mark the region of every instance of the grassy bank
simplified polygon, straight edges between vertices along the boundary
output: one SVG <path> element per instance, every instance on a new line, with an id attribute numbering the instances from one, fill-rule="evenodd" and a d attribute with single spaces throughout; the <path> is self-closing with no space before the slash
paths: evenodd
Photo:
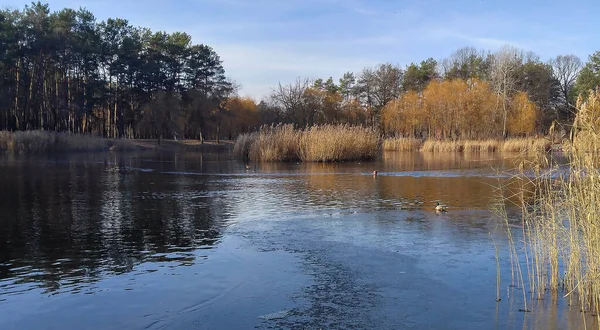
<path id="1" fill-rule="evenodd" d="M 523 290 L 531 293 L 530 299 L 542 299 L 548 292 L 555 296 L 559 291 L 570 300 L 570 304 L 586 312 L 600 315 L 600 248 L 600 180 L 597 172 L 600 162 L 600 93 L 592 93 L 587 100 L 578 102 L 579 111 L 576 118 L 573 142 L 567 152 L 570 162 L 568 170 L 557 165 L 539 163 L 537 168 L 549 168 L 549 170 L 536 170 L 534 179 L 527 179 L 521 174 L 522 183 L 536 189 L 526 189 L 535 192 L 535 199 L 522 199 L 519 204 L 522 208 L 522 233 L 523 239 L 513 240 L 506 210 L 501 207 L 500 214 L 505 218 L 506 230 L 512 243 L 511 258 L 513 266 L 513 284 L 522 287 L 528 286 L 529 290 Z"/>
<path id="2" fill-rule="evenodd" d="M 507 139 L 465 140 L 450 141 L 429 139 L 425 141 L 413 138 L 391 138 L 384 140 L 383 144 L 386 151 L 411 151 L 434 152 L 542 152 L 550 150 L 552 146 L 550 140 L 545 138 L 511 138 Z"/>
<path id="3" fill-rule="evenodd" d="M 298 161 L 321 162 L 364 160 L 371 160 L 377 158 L 380 153 L 380 139 L 378 133 L 368 128 L 343 125 L 328 125 L 314 126 L 304 130 L 294 129 L 292 125 L 279 125 L 275 126 L 263 126 L 259 132 L 240 135 L 236 141 L 233 152 L 235 157 L 239 159 L 257 161 Z"/>
<path id="4" fill-rule="evenodd" d="M 383 149 L 386 151 L 415 151 L 420 150 L 423 144 L 422 140 L 410 137 L 398 137 L 396 138 L 390 138 L 384 139 L 383 144 Z"/>
<path id="5" fill-rule="evenodd" d="M 108 139 L 100 137 L 80 134 L 61 133 L 52 131 L 20 131 L 14 132 L 0 131 L 0 152 L 4 152 L 18 154 L 34 154 L 68 152 L 124 151 L 143 150 L 154 150 L 184 152 L 224 152 L 232 149 L 234 141 L 221 141 L 217 143 L 213 141 L 186 140 L 162 140 L 159 145 L 156 139 L 151 140 L 147 139 Z"/>
<path id="6" fill-rule="evenodd" d="M 5 152 L 19 154 L 34 154 L 45 153 L 70 152 L 120 151 L 134 150 L 138 147 L 129 140 L 115 140 L 86 135 L 61 133 L 50 131 L 20 131 L 14 132 L 0 131 L 0 151 Z"/>

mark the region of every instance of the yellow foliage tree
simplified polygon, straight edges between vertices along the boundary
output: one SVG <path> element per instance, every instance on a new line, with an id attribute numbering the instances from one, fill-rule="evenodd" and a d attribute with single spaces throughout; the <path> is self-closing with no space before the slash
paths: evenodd
<path id="1" fill-rule="evenodd" d="M 342 101 L 340 108 L 342 118 L 342 122 L 352 125 L 360 125 L 366 122 L 367 117 L 365 110 L 358 100 L 354 98 L 347 99 L 349 100 Z"/>
<path id="2" fill-rule="evenodd" d="M 527 93 L 520 91 L 512 98 L 510 105 L 507 121 L 507 131 L 513 135 L 529 135 L 534 133 L 539 113 L 539 109 L 535 102 L 530 101 Z"/>
<path id="3" fill-rule="evenodd" d="M 232 97 L 224 101 L 223 107 L 227 112 L 224 129 L 226 129 L 229 137 L 231 139 L 241 133 L 246 133 L 250 131 L 254 128 L 258 127 L 259 123 L 259 116 L 256 103 L 252 98 L 248 97 Z"/>
<path id="4" fill-rule="evenodd" d="M 381 114 L 382 118 L 382 125 L 385 133 L 389 135 L 404 136 L 409 136 L 416 135 L 419 130 L 423 128 L 425 121 L 423 117 L 420 104 L 421 102 L 419 95 L 414 91 L 409 91 L 401 97 L 395 100 L 388 102 L 384 107 Z"/>
<path id="5" fill-rule="evenodd" d="M 411 91 L 404 94 L 399 98 L 388 103 L 382 111 L 382 125 L 387 135 L 398 135 L 444 139 L 478 138 L 495 136 L 499 134 L 495 108 L 498 103 L 498 97 L 486 82 L 475 79 L 464 80 L 460 79 L 430 82 L 421 94 Z"/>

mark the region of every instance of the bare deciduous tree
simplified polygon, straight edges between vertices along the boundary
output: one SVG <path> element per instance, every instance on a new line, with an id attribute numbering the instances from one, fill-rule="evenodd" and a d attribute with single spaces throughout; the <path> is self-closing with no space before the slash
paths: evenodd
<path id="1" fill-rule="evenodd" d="M 569 95 L 574 85 L 582 65 L 581 59 L 574 55 L 560 55 L 550 61 L 550 65 L 552 66 L 554 77 L 560 82 L 560 88 L 566 112 L 568 112 L 575 106 L 569 102 Z"/>
<path id="2" fill-rule="evenodd" d="M 508 102 L 511 95 L 515 90 L 518 70 L 526 56 L 522 51 L 511 46 L 505 46 L 493 55 L 490 71 L 490 81 L 492 86 L 502 102 L 501 108 L 501 113 L 503 126 L 502 131 L 503 136 L 506 137 L 507 129 L 507 122 L 509 106 Z"/>
<path id="3" fill-rule="evenodd" d="M 447 79 L 455 79 L 457 78 L 466 80 L 472 78 L 476 78 L 483 79 L 487 78 L 488 72 L 488 64 L 489 52 L 479 51 L 472 47 L 464 47 L 455 51 L 447 58 L 441 61 L 440 69 L 443 76 Z"/>
<path id="4" fill-rule="evenodd" d="M 378 122 L 379 114 L 385 104 L 394 99 L 399 97 L 401 89 L 403 77 L 403 73 L 402 69 L 389 63 L 381 64 L 375 69 L 365 68 L 359 76 L 357 86 L 357 92 L 362 102 L 366 107 L 370 113 L 371 123 L 373 125 Z"/>
<path id="5" fill-rule="evenodd" d="M 302 126 L 312 125 L 315 109 L 309 109 L 304 105 L 305 96 L 305 92 L 311 84 L 311 80 L 307 78 L 297 78 L 295 82 L 286 85 L 278 84 L 277 88 L 274 89 L 271 94 L 271 98 L 284 112 L 292 121 Z"/>

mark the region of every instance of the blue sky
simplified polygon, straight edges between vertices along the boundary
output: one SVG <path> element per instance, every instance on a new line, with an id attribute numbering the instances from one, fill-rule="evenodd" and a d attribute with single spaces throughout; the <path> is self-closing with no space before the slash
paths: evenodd
<path id="1" fill-rule="evenodd" d="M 169 2 L 154 0 L 56 0 L 45 2 L 50 4 L 51 10 L 85 7 L 94 13 L 99 20 L 116 17 L 128 19 L 131 24 L 169 32 L 180 31 L 190 33 L 195 43 L 202 43 L 212 46 L 221 57 L 227 74 L 243 86 L 239 94 L 261 99 L 279 82 L 288 83 L 297 77 L 326 78 L 332 75 L 336 80 L 346 71 L 357 71 L 386 61 L 403 66 L 431 57 L 441 60 L 460 47 L 469 46 L 493 51 L 506 44 L 537 52 L 543 61 L 560 54 L 574 54 L 586 61 L 589 55 L 600 48 L 600 37 L 596 15 L 600 10 L 600 1 L 481 0 L 287 0 L 178 0 Z M 21 9 L 30 1 L 5 0 L 4 5 Z"/>

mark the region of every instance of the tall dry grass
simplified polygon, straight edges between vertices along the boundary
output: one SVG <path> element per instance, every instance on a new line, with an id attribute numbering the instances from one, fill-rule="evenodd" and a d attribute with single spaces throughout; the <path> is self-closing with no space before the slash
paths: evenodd
<path id="1" fill-rule="evenodd" d="M 420 151 L 427 152 L 462 152 L 464 149 L 464 141 L 440 140 L 427 139 L 423 144 Z"/>
<path id="2" fill-rule="evenodd" d="M 81 152 L 104 151 L 112 150 L 116 151 L 133 150 L 137 148 L 130 140 L 112 140 L 86 135 L 62 133 L 50 131 L 20 131 L 14 132 L 0 131 L 0 151 L 18 154 L 48 153 L 61 152 Z"/>
<path id="3" fill-rule="evenodd" d="M 538 162 L 529 167 L 534 169 L 534 178 L 528 179 L 521 175 L 523 182 L 533 186 L 534 199 L 521 199 L 522 226 L 521 230 L 522 240 L 513 239 L 506 211 L 502 210 L 511 243 L 511 262 L 513 266 L 513 275 L 522 286 L 528 285 L 533 298 L 542 298 L 548 293 L 555 295 L 560 292 L 582 311 L 600 315 L 600 176 L 598 169 L 600 162 L 600 90 L 596 90 L 585 100 L 580 98 L 570 146 L 568 151 L 569 163 L 567 168 L 555 164 Z"/>
<path id="4" fill-rule="evenodd" d="M 552 146 L 550 139 L 544 138 L 514 138 L 505 140 L 501 145 L 501 151 L 506 152 L 542 152 L 549 151 Z"/>
<path id="5" fill-rule="evenodd" d="M 419 139 L 411 137 L 396 137 L 392 138 L 388 138 L 383 141 L 383 149 L 386 151 L 417 151 L 422 147 L 423 141 Z"/>
<path id="6" fill-rule="evenodd" d="M 249 145 L 248 155 L 250 160 L 255 161 L 292 161 L 299 160 L 299 144 L 301 132 L 294 129 L 293 125 L 289 124 L 281 125 L 273 126 L 263 126 L 253 140 Z"/>
<path id="7" fill-rule="evenodd" d="M 257 131 L 253 133 L 242 134 L 237 137 L 232 153 L 234 157 L 238 159 L 249 160 L 250 156 L 250 149 L 253 143 L 256 141 L 259 134 Z"/>
<path id="8" fill-rule="evenodd" d="M 486 140 L 465 140 L 464 143 L 463 151 L 468 152 L 495 152 L 499 150 L 500 145 L 507 141 L 503 141 L 494 139 L 488 139 Z"/>
<path id="9" fill-rule="evenodd" d="M 314 126 L 305 130 L 301 133 L 300 140 L 299 156 L 302 161 L 322 162 L 364 160 L 372 160 L 377 158 L 380 154 L 381 149 L 379 135 L 371 129 L 359 126 L 341 125 L 323 125 L 321 126 Z"/>
<path id="10" fill-rule="evenodd" d="M 543 138 L 510 138 L 502 140 L 500 139 L 473 140 L 435 140 L 431 139 L 424 142 L 420 150 L 424 152 L 514 152 L 523 153 L 544 152 L 551 149 L 551 143 L 549 139 Z"/>
<path id="11" fill-rule="evenodd" d="M 273 126 L 263 126 L 257 133 L 242 134 L 237 138 L 233 153 L 236 158 L 245 160 L 269 162 L 276 161 L 298 161 L 321 162 L 363 160 L 371 160 L 377 158 L 380 153 L 380 139 L 378 133 L 368 128 L 345 125 L 323 125 L 315 126 L 302 130 L 294 129 L 292 125 L 285 125 L 281 124 Z"/>

